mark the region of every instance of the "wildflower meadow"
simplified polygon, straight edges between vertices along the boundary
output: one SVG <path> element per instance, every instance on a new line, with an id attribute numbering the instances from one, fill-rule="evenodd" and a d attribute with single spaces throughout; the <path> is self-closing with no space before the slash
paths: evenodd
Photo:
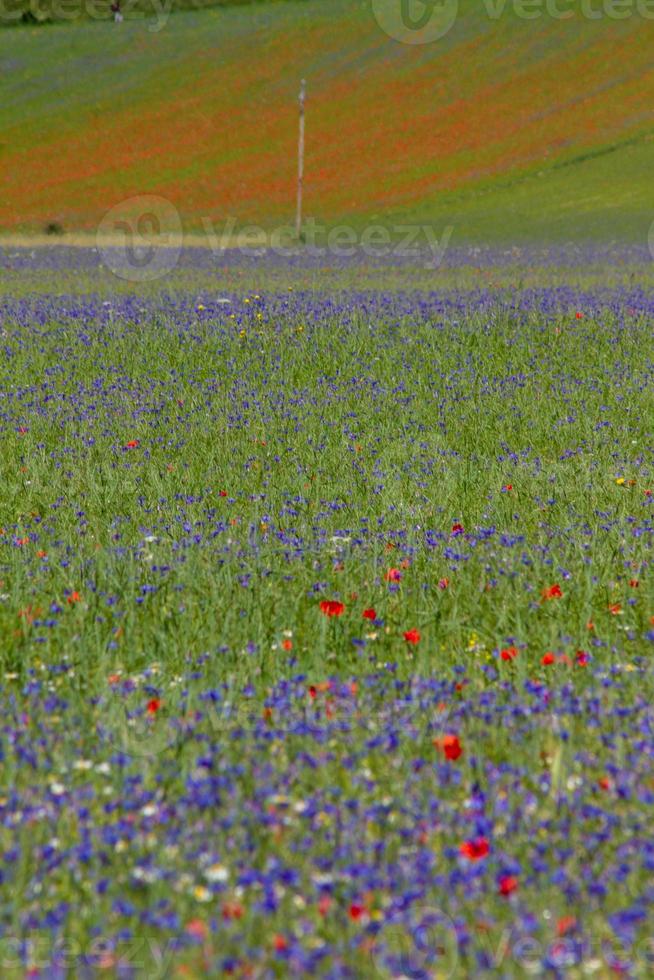
<path id="1" fill-rule="evenodd" d="M 601 257 L 537 259 L 494 253 L 450 262 L 438 275 L 352 259 L 331 264 L 228 258 L 218 269 L 192 253 L 173 274 L 145 287 L 116 282 L 88 249 L 0 249 L 2 493 L 0 497 L 0 882 L 0 977 L 269 978 L 648 977 L 653 972 L 654 649 L 654 420 L 653 297 L 646 277 Z"/>

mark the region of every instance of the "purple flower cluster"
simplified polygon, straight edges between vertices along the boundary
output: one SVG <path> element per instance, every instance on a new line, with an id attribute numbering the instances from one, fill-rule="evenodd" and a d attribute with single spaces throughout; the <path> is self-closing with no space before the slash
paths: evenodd
<path id="1" fill-rule="evenodd" d="M 22 940 L 15 956 L 50 955 L 38 977 L 74 960 L 75 975 L 91 976 L 100 963 L 114 965 L 122 976 L 138 975 L 128 951 L 157 953 L 216 975 L 230 969 L 240 976 L 278 970 L 338 977 L 358 976 L 509 974 L 530 968 L 559 975 L 597 960 L 605 968 L 644 976 L 651 965 L 654 847 L 648 830 L 654 801 L 653 705 L 619 669 L 590 674 L 584 690 L 530 681 L 492 683 L 462 668 L 452 680 L 430 678 L 401 681 L 394 665 L 355 682 L 329 678 L 316 688 L 300 673 L 271 687 L 263 705 L 250 692 L 203 686 L 209 656 L 187 663 L 173 709 L 153 677 L 138 678 L 142 693 L 157 688 L 164 702 L 143 726 L 132 725 L 133 682 L 117 681 L 102 699 L 75 705 L 49 691 L 62 676 L 50 671 L 4 703 L 3 766 L 15 774 L 12 789 L 0 801 L 4 892 L 19 903 L 3 936 Z M 440 749 L 444 735 L 455 733 L 461 752 L 450 759 Z M 484 842 L 480 857 L 467 856 L 470 842 Z"/>

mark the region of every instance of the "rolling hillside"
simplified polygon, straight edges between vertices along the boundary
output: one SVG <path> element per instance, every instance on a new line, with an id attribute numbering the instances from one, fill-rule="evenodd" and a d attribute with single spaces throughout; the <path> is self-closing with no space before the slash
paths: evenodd
<path id="1" fill-rule="evenodd" d="M 270 227 L 292 217 L 295 191 L 298 79 L 308 82 L 305 214 L 327 224 L 415 221 L 454 226 L 458 241 L 598 239 L 645 240 L 654 215 L 654 72 L 651 58 L 654 24 L 635 15 L 626 19 L 523 20 L 507 10 L 494 20 L 478 0 L 461 0 L 458 18 L 446 36 L 426 45 L 401 44 L 386 35 L 375 19 L 370 3 L 336 0 L 292 1 L 173 13 L 165 23 L 149 18 L 116 24 L 83 20 L 57 26 L 8 28 L 0 34 L 0 232 L 35 233 L 54 221 L 67 230 L 93 231 L 108 208 L 130 195 L 155 193 L 174 202 L 188 230 L 201 230 L 203 217 L 219 228 L 226 217 Z"/>

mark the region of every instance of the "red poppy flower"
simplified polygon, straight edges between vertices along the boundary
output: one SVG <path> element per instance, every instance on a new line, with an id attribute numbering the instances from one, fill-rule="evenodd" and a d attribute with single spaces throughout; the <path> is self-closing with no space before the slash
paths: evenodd
<path id="1" fill-rule="evenodd" d="M 185 927 L 185 932 L 194 938 L 202 940 L 206 939 L 209 930 L 206 924 L 200 918 L 194 918 L 187 923 Z"/>
<path id="2" fill-rule="evenodd" d="M 498 884 L 498 893 L 506 898 L 518 889 L 518 877 L 507 875 L 500 878 Z"/>
<path id="3" fill-rule="evenodd" d="M 577 665 L 581 667 L 585 667 L 589 662 L 589 654 L 582 650 L 578 650 L 575 657 Z"/>
<path id="4" fill-rule="evenodd" d="M 273 939 L 273 945 L 275 950 L 279 952 L 286 950 L 288 946 L 288 942 L 284 936 L 280 934 L 276 934 Z"/>
<path id="5" fill-rule="evenodd" d="M 554 653 L 547 651 L 543 656 L 541 660 L 541 664 L 545 666 L 555 663 L 555 657 Z"/>
<path id="6" fill-rule="evenodd" d="M 73 591 L 67 598 L 67 604 L 73 604 L 81 601 L 81 594 L 77 591 Z"/>
<path id="7" fill-rule="evenodd" d="M 396 568 L 390 568 L 386 574 L 386 580 L 392 582 L 397 582 L 401 580 L 402 576 L 401 571 Z"/>
<path id="8" fill-rule="evenodd" d="M 321 916 L 325 916 L 329 911 L 332 904 L 332 899 L 327 895 L 322 895 L 318 902 L 318 911 Z"/>
<path id="9" fill-rule="evenodd" d="M 222 906 L 221 911 L 223 918 L 227 920 L 235 919 L 237 920 L 241 918 L 243 914 L 243 906 L 237 901 L 230 901 L 224 903 Z"/>
<path id="10" fill-rule="evenodd" d="M 483 836 L 463 842 L 460 846 L 459 850 L 462 856 L 466 857 L 469 861 L 476 861 L 484 858 L 489 854 L 490 848 L 488 840 Z"/>
<path id="11" fill-rule="evenodd" d="M 622 613 L 622 607 L 620 603 L 613 603 L 615 604 L 610 604 L 608 608 L 610 613 L 613 615 L 618 615 Z"/>
<path id="12" fill-rule="evenodd" d="M 501 659 L 504 661 L 511 661 L 516 658 L 518 654 L 518 649 L 514 646 L 510 646 L 510 647 L 502 649 L 500 653 Z"/>
<path id="13" fill-rule="evenodd" d="M 564 936 L 575 929 L 577 924 L 576 917 L 568 915 L 560 918 L 557 923 L 557 934 L 560 938 Z"/>
<path id="14" fill-rule="evenodd" d="M 363 611 L 363 618 L 370 620 L 376 620 L 376 612 L 374 608 L 369 608 Z"/>
<path id="15" fill-rule="evenodd" d="M 293 649 L 293 644 L 291 639 L 285 638 L 282 642 L 282 647 L 285 651 L 289 651 Z"/>
<path id="16" fill-rule="evenodd" d="M 509 483 L 510 484 L 505 484 L 502 488 L 504 492 L 509 492 L 513 490 L 513 485 Z"/>
<path id="17" fill-rule="evenodd" d="M 146 709 L 149 715 L 156 715 L 159 710 L 161 706 L 161 700 L 158 698 L 153 698 L 147 702 Z"/>
<path id="18" fill-rule="evenodd" d="M 227 495 L 228 495 L 226 490 L 220 490 L 219 492 L 219 496 L 222 497 L 227 497 Z"/>
<path id="19" fill-rule="evenodd" d="M 629 580 L 629 586 L 632 588 L 638 588 L 639 586 L 639 581 L 640 580 L 633 578 Z"/>
<path id="20" fill-rule="evenodd" d="M 542 594 L 544 600 L 549 600 L 562 597 L 563 593 L 559 584 L 557 582 L 548 588 L 543 589 Z"/>
<path id="21" fill-rule="evenodd" d="M 576 315 L 576 319 L 582 319 L 584 318 L 584 314 L 581 312 L 576 312 L 575 317 Z"/>
<path id="22" fill-rule="evenodd" d="M 359 903 L 352 903 L 349 908 L 348 913 L 351 920 L 356 921 L 360 919 L 365 913 L 365 906 Z"/>
<path id="23" fill-rule="evenodd" d="M 315 686 L 311 685 L 309 688 L 309 695 L 311 699 L 315 699 L 317 694 L 317 690 Z"/>
<path id="24" fill-rule="evenodd" d="M 319 605 L 321 612 L 328 617 L 337 617 L 343 614 L 345 607 L 343 603 L 335 600 L 322 600 Z"/>
<path id="25" fill-rule="evenodd" d="M 126 443 L 125 448 L 136 448 L 140 445 L 140 441 L 138 440 L 131 440 Z"/>
<path id="26" fill-rule="evenodd" d="M 444 577 L 439 580 L 438 584 L 438 588 L 442 590 L 444 590 L 448 588 L 449 584 L 449 579 L 446 577 Z"/>
<path id="27" fill-rule="evenodd" d="M 462 524 L 457 522 L 452 525 L 451 532 L 451 536 L 456 536 L 465 533 L 464 528 Z"/>
<path id="28" fill-rule="evenodd" d="M 445 756 L 450 761 L 455 761 L 464 753 L 459 739 L 456 735 L 448 734 L 442 737 L 444 738 L 434 740 L 434 744 Z"/>
<path id="29" fill-rule="evenodd" d="M 405 641 L 413 645 L 418 644 L 421 638 L 420 632 L 416 629 L 412 629 L 403 633 Z"/>
<path id="30" fill-rule="evenodd" d="M 608 792 L 611 788 L 611 781 L 609 777 L 605 776 L 598 779 L 598 784 L 601 789 Z"/>

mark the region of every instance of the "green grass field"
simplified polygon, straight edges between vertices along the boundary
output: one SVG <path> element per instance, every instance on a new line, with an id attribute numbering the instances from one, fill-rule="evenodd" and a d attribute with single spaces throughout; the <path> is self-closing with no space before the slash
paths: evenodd
<path id="1" fill-rule="evenodd" d="M 651 808 L 654 803 L 651 651 L 654 640 L 651 296 L 638 271 L 603 283 L 584 266 L 565 283 L 563 255 L 549 286 L 427 289 L 391 268 L 367 268 L 365 290 L 354 265 L 315 269 L 248 265 L 242 258 L 218 273 L 188 265 L 157 284 L 111 290 L 108 274 L 67 255 L 7 251 L 0 297 L 2 330 L 0 552 L 1 849 L 0 961 L 3 976 L 193 978 L 205 976 L 458 977 L 550 973 L 651 976 Z"/>

